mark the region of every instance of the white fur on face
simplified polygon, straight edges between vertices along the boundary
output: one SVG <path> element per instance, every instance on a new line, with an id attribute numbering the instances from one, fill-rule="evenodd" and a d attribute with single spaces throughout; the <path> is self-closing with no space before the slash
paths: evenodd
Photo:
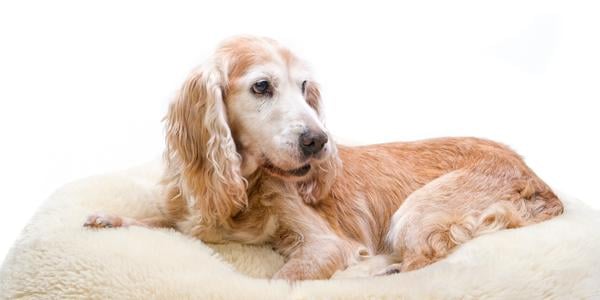
<path id="1" fill-rule="evenodd" d="M 227 100 L 227 109 L 230 120 L 236 120 L 236 142 L 243 159 L 242 170 L 243 175 L 250 174 L 267 161 L 279 168 L 285 170 L 297 169 L 308 163 L 300 151 L 299 138 L 302 133 L 308 130 L 326 132 L 316 111 L 307 103 L 302 88 L 303 81 L 310 80 L 310 74 L 304 67 L 298 64 L 286 65 L 282 58 L 266 64 L 253 66 L 236 82 L 237 92 Z M 271 86 L 272 95 L 257 95 L 252 92 L 252 87 L 257 81 L 267 80 Z M 327 145 L 322 152 L 327 152 Z"/>

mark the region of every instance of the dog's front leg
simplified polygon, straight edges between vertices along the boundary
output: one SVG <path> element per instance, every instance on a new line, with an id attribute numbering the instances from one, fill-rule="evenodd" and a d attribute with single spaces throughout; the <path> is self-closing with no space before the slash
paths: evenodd
<path id="1" fill-rule="evenodd" d="M 84 226 L 90 228 L 111 228 L 122 227 L 137 226 L 150 228 L 154 228 L 173 227 L 174 225 L 171 221 L 163 216 L 159 216 L 151 217 L 143 219 L 137 219 L 125 217 L 109 214 L 97 212 L 88 216 L 87 220 L 85 221 Z"/>
<path id="2" fill-rule="evenodd" d="M 334 230 L 326 220 L 314 208 L 304 203 L 301 197 L 294 194 L 293 190 L 286 193 L 281 193 L 285 198 L 273 202 L 273 209 L 278 218 L 279 228 L 275 235 L 273 242 L 274 249 L 286 258 L 286 263 L 272 278 L 277 279 L 285 279 L 290 281 L 316 279 L 329 279 L 336 271 L 345 269 L 348 265 L 352 264 L 361 256 L 369 253 L 366 247 L 344 236 L 342 232 Z"/>
<path id="3" fill-rule="evenodd" d="M 304 258 L 299 257 L 288 260 L 284 265 L 278 272 L 274 274 L 273 279 L 283 279 L 289 281 L 294 281 L 310 279 L 325 279 L 329 278 L 325 272 L 320 272 L 323 274 L 319 274 L 318 270 L 316 270 L 319 266 L 315 265 L 310 259 Z"/>
<path id="4" fill-rule="evenodd" d="M 350 265 L 355 263 L 363 257 L 368 255 L 368 250 L 363 246 L 357 243 L 333 235 L 329 236 L 323 236 L 318 239 L 305 241 L 290 251 L 285 251 L 288 249 L 276 249 L 281 253 L 288 258 L 283 266 L 273 277 L 273 279 L 284 279 L 290 281 L 305 280 L 328 279 L 336 272 L 344 269 Z"/>
<path id="5" fill-rule="evenodd" d="M 344 269 L 347 264 L 341 249 L 334 245 L 318 245 L 308 246 L 308 245 L 299 249 L 289 257 L 287 261 L 283 266 L 273 277 L 273 279 L 284 279 L 290 281 L 317 279 L 329 279 L 337 270 Z"/>

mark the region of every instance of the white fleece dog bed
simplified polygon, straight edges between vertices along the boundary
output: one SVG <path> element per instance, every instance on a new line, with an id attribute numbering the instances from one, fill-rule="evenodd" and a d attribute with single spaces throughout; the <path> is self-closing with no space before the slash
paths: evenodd
<path id="1" fill-rule="evenodd" d="M 82 227 L 87 215 L 95 211 L 101 211 L 134 217 L 151 216 L 156 209 L 157 185 L 161 166 L 157 163 L 110 175 L 94 177 L 69 184 L 55 193 L 38 212 L 9 253 L 0 271 L 0 299 L 30 298 L 141 299 L 338 299 L 391 298 L 416 299 L 461 298 L 469 299 L 600 298 L 600 212 L 591 210 L 577 201 L 563 197 L 566 205 L 565 214 L 550 221 L 520 229 L 503 231 L 478 238 L 462 246 L 448 258 L 423 269 L 384 277 L 357 279 L 336 279 L 325 281 L 309 281 L 292 284 L 267 279 L 283 264 L 282 258 L 266 247 L 235 245 L 208 245 L 170 230 L 153 230 L 142 228 L 91 230 Z"/>

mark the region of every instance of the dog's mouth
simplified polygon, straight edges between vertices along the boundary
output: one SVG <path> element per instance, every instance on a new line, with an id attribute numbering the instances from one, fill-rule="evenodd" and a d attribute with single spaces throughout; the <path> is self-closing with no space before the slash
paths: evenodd
<path id="1" fill-rule="evenodd" d="M 272 164 L 271 162 L 267 161 L 263 166 L 265 170 L 266 170 L 270 173 L 281 177 L 302 177 L 308 174 L 311 168 L 311 164 L 306 164 L 301 167 L 295 169 L 287 170 L 282 169 Z"/>

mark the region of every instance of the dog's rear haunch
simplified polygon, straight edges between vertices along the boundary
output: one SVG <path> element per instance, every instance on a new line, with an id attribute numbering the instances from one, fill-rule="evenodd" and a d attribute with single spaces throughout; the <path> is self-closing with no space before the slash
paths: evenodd
<path id="1" fill-rule="evenodd" d="M 236 37 L 221 44 L 210 59 L 191 74 L 172 103 L 166 118 L 167 131 L 165 156 L 167 167 L 164 178 L 163 215 L 144 220 L 98 214 L 91 216 L 86 225 L 92 227 L 112 227 L 136 225 L 152 227 L 173 227 L 184 233 L 212 243 L 236 242 L 256 244 L 269 243 L 286 258 L 286 263 L 273 277 L 292 280 L 329 278 L 333 273 L 374 255 L 388 255 L 391 263 L 378 273 L 385 274 L 414 270 L 444 258 L 457 246 L 477 236 L 507 228 L 515 228 L 543 221 L 562 213 L 564 207 L 551 189 L 529 169 L 518 155 L 507 147 L 491 141 L 473 138 L 445 138 L 405 143 L 395 143 L 355 147 L 337 146 L 324 125 L 319 88 L 305 63 L 275 41 L 256 37 Z"/>

